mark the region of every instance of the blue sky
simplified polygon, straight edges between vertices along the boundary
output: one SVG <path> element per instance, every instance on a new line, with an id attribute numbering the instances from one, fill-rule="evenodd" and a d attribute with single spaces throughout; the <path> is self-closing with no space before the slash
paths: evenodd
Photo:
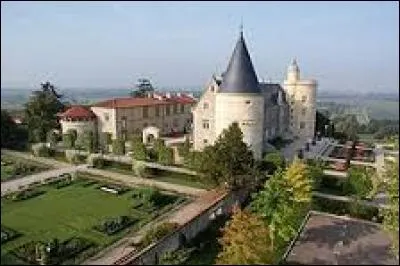
<path id="1" fill-rule="evenodd" d="M 303 78 L 316 78 L 322 91 L 377 91 L 382 92 L 397 91 L 399 87 L 399 13 L 398 2 L 5 2 L 1 2 L 1 87 L 33 87 L 48 79 L 61 88 L 75 87 L 92 88 L 96 87 L 107 88 L 130 87 L 139 77 L 149 77 L 157 87 L 172 86 L 180 87 L 193 86 L 203 87 L 214 73 L 220 73 L 225 70 L 239 33 L 239 25 L 243 18 L 244 34 L 259 79 L 282 82 L 287 67 L 293 57 L 297 58 Z"/>

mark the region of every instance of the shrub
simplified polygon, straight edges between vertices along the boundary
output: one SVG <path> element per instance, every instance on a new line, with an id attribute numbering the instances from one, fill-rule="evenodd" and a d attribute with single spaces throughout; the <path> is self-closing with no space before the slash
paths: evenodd
<path id="1" fill-rule="evenodd" d="M 124 155 L 125 153 L 125 141 L 121 139 L 116 139 L 112 141 L 112 143 L 113 153 L 119 155 Z"/>
<path id="2" fill-rule="evenodd" d="M 165 222 L 161 224 L 160 224 L 156 227 L 154 227 L 147 231 L 144 237 L 142 238 L 140 246 L 143 248 L 146 247 L 152 243 L 157 241 L 159 240 L 173 231 L 178 228 L 178 223 L 173 223 Z"/>
<path id="3" fill-rule="evenodd" d="M 112 235 L 120 231 L 129 226 L 133 223 L 138 221 L 128 216 L 119 216 L 114 218 L 102 220 L 98 225 L 94 226 L 94 229 L 108 235 Z"/>
<path id="4" fill-rule="evenodd" d="M 349 194 L 357 196 L 359 198 L 364 198 L 368 196 L 372 190 L 373 189 L 372 176 L 373 175 L 370 169 L 367 169 L 363 167 L 362 168 L 358 167 L 355 167 L 351 166 L 348 172 L 348 176 L 346 181 L 344 184 L 344 191 Z"/>
<path id="5" fill-rule="evenodd" d="M 32 150 L 34 155 L 40 157 L 49 157 L 51 152 L 50 153 L 50 149 L 43 143 L 39 143 L 32 145 Z"/>
<path id="6" fill-rule="evenodd" d="M 147 158 L 147 150 L 145 145 L 144 145 L 140 136 L 133 136 L 131 141 L 131 145 L 132 157 L 136 160 L 146 160 Z"/>
<path id="7" fill-rule="evenodd" d="M 165 165 L 169 165 L 173 164 L 174 160 L 174 156 L 173 149 L 169 147 L 167 147 L 163 146 L 165 147 L 160 147 L 160 149 L 158 149 L 158 162 L 161 164 Z"/>
<path id="8" fill-rule="evenodd" d="M 272 164 L 275 170 L 279 168 L 285 168 L 285 160 L 281 154 L 280 152 L 274 152 L 270 153 L 267 153 L 264 158 L 264 161 L 268 163 Z"/>
<path id="9" fill-rule="evenodd" d="M 132 163 L 132 170 L 134 171 L 135 175 L 140 176 L 138 177 L 143 177 L 145 173 L 146 167 L 144 163 L 140 161 L 137 161 L 133 160 Z"/>
<path id="10" fill-rule="evenodd" d="M 160 265 L 180 265 L 187 261 L 190 255 L 194 249 L 183 248 L 173 251 L 168 251 L 162 254 L 158 263 Z"/>

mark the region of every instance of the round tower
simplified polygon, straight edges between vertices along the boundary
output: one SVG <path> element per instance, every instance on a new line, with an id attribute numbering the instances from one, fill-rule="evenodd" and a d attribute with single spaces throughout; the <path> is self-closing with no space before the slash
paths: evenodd
<path id="1" fill-rule="evenodd" d="M 216 94 L 215 111 L 216 116 L 215 123 L 216 137 L 220 134 L 234 122 L 238 123 L 243 133 L 243 141 L 248 144 L 256 159 L 261 159 L 263 144 L 264 103 L 264 98 L 261 92 L 255 71 L 241 31 L 240 35 L 225 73 L 218 93 Z"/>
<path id="2" fill-rule="evenodd" d="M 309 139 L 314 137 L 316 113 L 316 96 L 317 82 L 314 80 L 310 80 L 300 79 L 300 70 L 295 59 L 293 59 L 292 62 L 288 68 L 286 79 L 284 82 L 284 86 L 287 96 L 287 100 L 290 106 L 290 130 L 293 136 L 296 136 L 303 139 Z"/>

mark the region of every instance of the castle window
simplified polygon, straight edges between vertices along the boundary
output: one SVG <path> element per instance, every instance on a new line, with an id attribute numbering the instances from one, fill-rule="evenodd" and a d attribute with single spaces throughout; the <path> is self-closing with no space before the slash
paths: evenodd
<path id="1" fill-rule="evenodd" d="M 208 103 L 204 103 L 203 105 L 203 109 L 208 109 L 209 105 Z"/>
<path id="2" fill-rule="evenodd" d="M 127 125 L 127 117 L 125 116 L 124 115 L 121 119 L 121 125 L 123 129 L 126 129 Z"/>
<path id="3" fill-rule="evenodd" d="M 203 120 L 203 128 L 205 129 L 209 129 L 209 120 Z"/>
<path id="4" fill-rule="evenodd" d="M 248 100 L 244 103 L 249 104 L 252 102 L 249 100 Z"/>
<path id="5" fill-rule="evenodd" d="M 180 112 L 183 113 L 184 113 L 184 104 L 181 104 L 180 107 Z"/>
<path id="6" fill-rule="evenodd" d="M 305 115 L 306 113 L 306 108 L 302 108 L 302 115 Z"/>
<path id="7" fill-rule="evenodd" d="M 214 86 L 210 86 L 210 91 L 213 92 L 214 92 Z"/>
<path id="8" fill-rule="evenodd" d="M 173 113 L 176 114 L 178 113 L 178 106 L 179 105 L 175 104 L 173 106 Z"/>
<path id="9" fill-rule="evenodd" d="M 155 115 L 156 117 L 160 116 L 160 107 L 159 106 L 155 106 Z"/>
<path id="10" fill-rule="evenodd" d="M 305 127 L 305 122 L 300 122 L 300 129 L 304 129 Z"/>
<path id="11" fill-rule="evenodd" d="M 169 116 L 170 114 L 170 107 L 168 104 L 166 107 L 166 116 Z"/>
<path id="12" fill-rule="evenodd" d="M 203 143 L 206 144 L 208 143 L 208 140 L 207 139 L 203 139 Z"/>
<path id="13" fill-rule="evenodd" d="M 305 96 L 302 96 L 302 102 L 305 103 L 307 99 L 307 96 L 303 95 Z"/>
<path id="14" fill-rule="evenodd" d="M 104 114 L 104 119 L 105 121 L 109 121 L 109 114 L 107 113 Z"/>

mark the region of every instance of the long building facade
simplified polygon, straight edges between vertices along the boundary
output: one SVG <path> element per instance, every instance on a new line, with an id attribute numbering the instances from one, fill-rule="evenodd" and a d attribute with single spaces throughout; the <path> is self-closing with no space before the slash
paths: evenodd
<path id="1" fill-rule="evenodd" d="M 289 66 L 286 79 L 283 84 L 259 82 L 250 57 L 242 32 L 241 32 L 225 73 L 220 77 L 213 76 L 193 110 L 193 141 L 195 150 L 201 150 L 208 145 L 212 145 L 224 129 L 234 122 L 238 122 L 243 134 L 244 140 L 249 146 L 256 158 L 260 158 L 265 150 L 268 141 L 276 137 L 309 139 L 314 136 L 316 112 L 316 95 L 317 83 L 313 80 L 301 80 L 299 68 L 295 59 Z"/>

